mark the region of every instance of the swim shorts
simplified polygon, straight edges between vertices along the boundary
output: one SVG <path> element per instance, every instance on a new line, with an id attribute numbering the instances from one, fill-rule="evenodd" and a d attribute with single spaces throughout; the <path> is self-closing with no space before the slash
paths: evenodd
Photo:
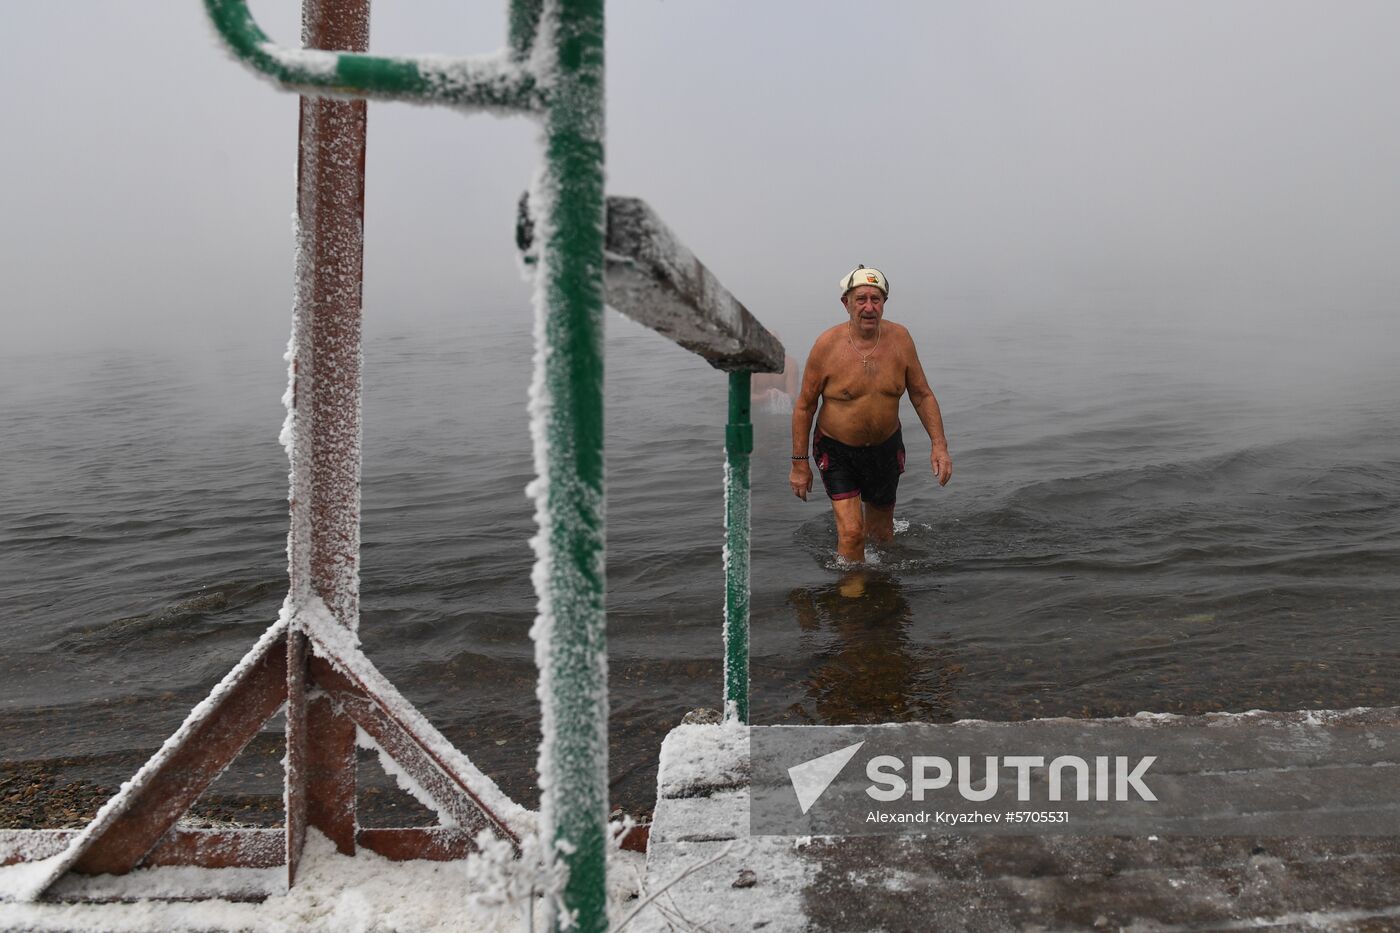
<path id="1" fill-rule="evenodd" d="M 852 447 L 826 436 L 818 429 L 814 435 L 813 450 L 826 492 L 833 501 L 860 496 L 865 503 L 878 508 L 891 508 L 895 503 L 899 476 L 904 472 L 905 452 L 900 429 L 882 443 L 869 447 Z"/>

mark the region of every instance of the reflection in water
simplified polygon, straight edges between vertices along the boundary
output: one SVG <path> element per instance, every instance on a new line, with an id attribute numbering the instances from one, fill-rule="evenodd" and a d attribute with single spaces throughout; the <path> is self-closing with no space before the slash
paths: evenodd
<path id="1" fill-rule="evenodd" d="M 806 643 L 812 644 L 813 666 L 804 681 L 809 705 L 797 704 L 791 709 L 803 718 L 818 724 L 836 724 L 952 720 L 952 685 L 961 668 L 946 650 L 915 643 L 908 634 L 913 613 L 895 576 L 861 567 L 844 574 L 836 584 L 792 590 L 787 601 L 794 609 Z"/>

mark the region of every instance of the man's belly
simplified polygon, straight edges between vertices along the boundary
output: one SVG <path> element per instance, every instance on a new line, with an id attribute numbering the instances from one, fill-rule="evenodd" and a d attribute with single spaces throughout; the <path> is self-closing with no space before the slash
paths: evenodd
<path id="1" fill-rule="evenodd" d="M 886 440 L 899 429 L 898 398 L 878 396 L 844 402 L 823 399 L 817 418 L 817 427 L 823 434 L 849 446 L 874 446 Z"/>

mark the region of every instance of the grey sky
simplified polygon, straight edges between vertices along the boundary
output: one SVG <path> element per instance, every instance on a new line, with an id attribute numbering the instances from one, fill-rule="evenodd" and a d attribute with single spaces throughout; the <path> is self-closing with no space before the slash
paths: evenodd
<path id="1" fill-rule="evenodd" d="M 755 313 L 804 344 L 819 323 L 836 320 L 835 281 L 857 261 L 882 267 L 893 282 L 889 316 L 923 328 L 980 319 L 1160 317 L 1248 326 L 1280 320 L 1305 328 L 1389 326 L 1400 294 L 1400 55 L 1400 3 L 1262 0 L 831 3 L 626 0 L 609 4 L 609 190 L 644 197 Z M 6 348 L 43 351 L 63 343 L 166 341 L 202 348 L 232 336 L 284 340 L 290 292 L 296 102 L 236 67 L 216 46 L 197 0 L 6 4 L 0 109 L 0 246 L 5 268 L 0 340 Z M 453 314 L 493 327 L 516 316 L 528 327 L 528 296 L 512 260 L 513 207 L 537 159 L 533 124 L 394 104 L 370 105 L 365 299 L 370 328 L 394 328 Z M 375 51 L 469 53 L 496 49 L 504 34 L 503 2 L 379 0 L 372 18 Z M 256 0 L 254 10 L 275 39 L 296 42 L 299 3 Z"/>

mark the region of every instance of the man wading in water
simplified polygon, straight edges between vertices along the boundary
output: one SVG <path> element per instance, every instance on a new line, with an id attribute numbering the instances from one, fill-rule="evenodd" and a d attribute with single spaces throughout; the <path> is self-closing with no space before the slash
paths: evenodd
<path id="1" fill-rule="evenodd" d="M 882 319 L 889 285 L 880 271 L 859 266 L 841 281 L 841 299 L 850 319 L 820 334 L 810 353 L 792 419 L 793 453 L 789 482 L 796 496 L 806 500 L 813 483 L 807 450 L 814 414 L 818 423 L 811 447 L 834 511 L 840 556 L 849 562 L 863 562 L 865 539 L 886 543 L 892 539 L 897 483 L 905 463 L 899 416 L 899 398 L 906 392 L 932 442 L 931 467 L 941 486 L 947 483 L 953 472 L 938 404 L 929 386 L 907 328 Z"/>

